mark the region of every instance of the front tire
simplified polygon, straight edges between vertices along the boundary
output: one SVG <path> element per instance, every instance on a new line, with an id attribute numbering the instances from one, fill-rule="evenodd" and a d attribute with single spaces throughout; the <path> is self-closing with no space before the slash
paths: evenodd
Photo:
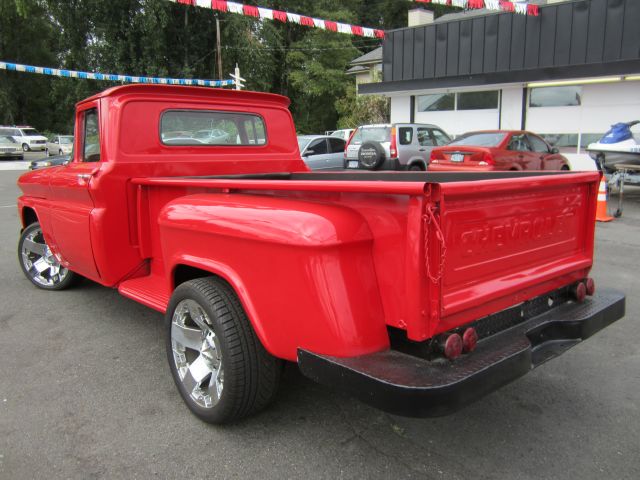
<path id="1" fill-rule="evenodd" d="M 25 143 L 23 145 L 22 143 L 22 148 L 24 152 L 29 152 L 30 150 L 29 145 Z"/>
<path id="2" fill-rule="evenodd" d="M 281 361 L 273 357 L 266 351 L 257 337 L 235 293 L 227 283 L 217 278 L 210 277 L 187 281 L 176 288 L 171 298 L 165 319 L 166 333 L 166 350 L 171 372 L 180 394 L 192 413 L 205 422 L 218 424 L 227 423 L 254 414 L 268 405 L 275 398 L 281 370 Z"/>
<path id="3" fill-rule="evenodd" d="M 18 257 L 21 268 L 26 277 L 37 287 L 46 290 L 60 290 L 65 289 L 72 285 L 76 279 L 76 274 L 61 265 L 49 248 L 45 241 L 40 224 L 36 222 L 25 228 L 21 234 L 18 246 Z"/>

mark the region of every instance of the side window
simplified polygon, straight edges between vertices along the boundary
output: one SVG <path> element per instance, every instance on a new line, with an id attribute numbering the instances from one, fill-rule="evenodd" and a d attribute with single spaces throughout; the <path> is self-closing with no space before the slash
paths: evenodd
<path id="1" fill-rule="evenodd" d="M 526 140 L 525 135 L 515 135 L 511 138 L 508 149 L 514 151 L 531 151 L 531 148 Z"/>
<path id="2" fill-rule="evenodd" d="M 100 161 L 100 142 L 98 118 L 98 114 L 97 109 L 86 110 L 84 114 L 83 159 L 84 162 L 96 162 Z"/>
<path id="3" fill-rule="evenodd" d="M 417 128 L 417 135 L 418 143 L 422 146 L 435 146 L 434 142 L 429 133 L 429 129 L 422 127 L 424 128 Z"/>
<path id="4" fill-rule="evenodd" d="M 331 137 L 333 138 L 329 138 L 329 142 L 330 150 L 331 153 L 335 153 L 344 152 L 346 143 L 343 139 L 335 137 Z"/>
<path id="5" fill-rule="evenodd" d="M 315 140 L 307 147 L 307 151 L 312 150 L 314 151 L 310 154 L 313 155 L 317 155 L 326 154 L 327 152 L 327 144 L 326 139 L 322 138 L 320 139 Z"/>
<path id="6" fill-rule="evenodd" d="M 540 138 L 529 134 L 528 139 L 532 147 L 535 152 L 549 153 L 549 149 L 546 143 Z"/>
<path id="7" fill-rule="evenodd" d="M 402 145 L 408 145 L 412 143 L 413 137 L 413 127 L 400 127 L 398 130 L 399 139 L 399 143 Z"/>
<path id="8" fill-rule="evenodd" d="M 452 139 L 442 131 L 438 129 L 432 129 L 431 132 L 435 142 L 436 143 L 434 144 L 439 146 L 448 144 L 451 140 Z"/>

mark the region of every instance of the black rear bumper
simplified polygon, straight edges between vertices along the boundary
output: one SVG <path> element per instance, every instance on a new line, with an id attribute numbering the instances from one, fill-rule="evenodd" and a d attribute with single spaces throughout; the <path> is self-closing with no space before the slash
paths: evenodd
<path id="1" fill-rule="evenodd" d="M 357 357 L 341 358 L 321 355 L 298 349 L 298 365 L 303 374 L 316 381 L 348 392 L 365 402 L 390 413 L 407 416 L 424 417 L 439 416 L 451 413 L 514 380 L 548 360 L 557 356 L 622 317 L 625 311 L 625 295 L 615 291 L 603 291 L 581 303 L 569 302 L 502 332 L 481 340 L 475 351 L 452 362 L 443 360 L 431 361 L 392 350 Z"/>

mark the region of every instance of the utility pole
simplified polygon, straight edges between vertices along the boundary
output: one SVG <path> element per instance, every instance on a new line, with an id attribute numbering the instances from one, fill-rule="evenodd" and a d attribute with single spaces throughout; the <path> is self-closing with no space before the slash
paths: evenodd
<path id="1" fill-rule="evenodd" d="M 221 44 L 220 25 L 219 20 L 216 16 L 216 34 L 217 54 L 217 58 L 218 76 L 219 80 L 222 80 L 222 59 Z"/>

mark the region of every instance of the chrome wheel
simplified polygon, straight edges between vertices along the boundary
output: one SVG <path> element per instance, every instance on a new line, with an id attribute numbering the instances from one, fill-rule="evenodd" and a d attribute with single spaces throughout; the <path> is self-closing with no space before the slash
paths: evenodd
<path id="1" fill-rule="evenodd" d="M 173 359 L 178 376 L 184 387 L 186 392 L 197 405 L 203 408 L 213 408 L 220 400 L 224 385 L 224 371 L 220 341 L 213 330 L 211 320 L 202 307 L 195 301 L 191 299 L 186 299 L 179 302 L 174 311 L 171 323 L 171 343 L 173 354 Z"/>
<path id="2" fill-rule="evenodd" d="M 20 244 L 20 257 L 23 270 L 30 280 L 37 285 L 46 288 L 55 289 L 63 285 L 72 274 L 68 269 L 62 266 L 46 244 L 41 228 L 38 224 L 33 224 L 24 231 Z"/>

